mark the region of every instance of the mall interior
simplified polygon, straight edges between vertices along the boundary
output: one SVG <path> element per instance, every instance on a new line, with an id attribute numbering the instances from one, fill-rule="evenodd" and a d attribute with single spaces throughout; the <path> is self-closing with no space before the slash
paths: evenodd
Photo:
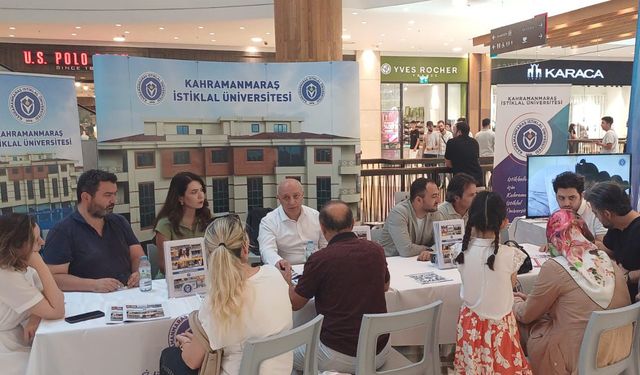
<path id="1" fill-rule="evenodd" d="M 53 274 L 53 287 L 37 281 L 37 294 L 53 304 L 55 290 L 64 292 L 65 318 L 99 309 L 106 317 L 73 324 L 37 314 L 5 299 L 17 297 L 5 268 L 25 272 L 5 259 L 10 246 L 0 229 L 0 369 L 5 365 L 9 374 L 195 374 L 184 355 L 194 323 L 187 314 L 215 295 L 211 273 L 214 251 L 204 232 L 207 225 L 189 235 L 200 242 L 179 242 L 176 246 L 191 246 L 192 258 L 185 262 L 168 241 L 188 241 L 159 231 L 178 175 L 192 173 L 200 181 L 204 203 L 212 227 L 218 217 L 238 216 L 251 244 L 242 263 L 262 268 L 275 265 L 288 281 L 290 296 L 310 285 L 306 249 L 301 262 L 273 263 L 261 251 L 266 218 L 276 212 L 298 227 L 295 241 L 314 242 L 304 236 L 312 229 L 322 231 L 312 250 L 321 252 L 327 211 L 338 200 L 347 207 L 355 225 L 353 231 L 387 253 L 384 308 L 364 313 L 387 313 L 388 350 L 365 342 L 367 328 L 361 312 L 357 313 L 354 351 L 348 355 L 326 344 L 335 333 L 335 306 L 327 307 L 319 289 L 293 314 L 287 328 L 216 346 L 211 339 L 205 358 L 222 355 L 214 366 L 225 374 L 249 374 L 262 349 L 256 339 L 266 340 L 266 348 L 284 345 L 270 335 L 304 332 L 307 348 L 319 347 L 314 373 L 374 374 L 380 354 L 389 355 L 383 369 L 414 366 L 397 374 L 548 374 L 640 373 L 640 69 L 637 60 L 638 0 L 171 0 L 90 2 L 77 0 L 0 1 L 0 218 L 31 216 L 37 224 L 45 244 L 40 254 Z M 52 263 L 47 243 L 60 243 L 60 225 L 75 216 L 84 224 L 82 174 L 96 168 L 116 177 L 112 204 L 104 210 L 124 219 L 127 236 L 141 247 L 139 254 L 149 258 L 153 293 L 120 282 L 120 290 L 102 294 L 62 284 L 56 272 L 62 260 Z M 499 260 L 498 244 L 510 240 L 527 256 L 503 299 L 487 296 L 500 280 L 487 274 Z M 573 212 L 573 223 L 589 233 L 570 243 L 567 253 L 552 241 L 557 213 Z M 129 325 L 112 324 L 117 305 L 160 306 L 162 317 Z M 510 325 L 511 339 L 483 349 L 469 313 L 487 324 Z M 463 267 L 469 236 L 497 244 L 490 262 Z M 306 230 L 302 219 L 291 219 L 282 192 L 288 181 L 297 180 L 297 203 L 316 216 Z M 613 183 L 620 192 L 617 209 L 607 209 L 598 187 Z M 482 175 L 466 198 L 468 184 L 456 187 L 458 173 Z M 1 335 L 24 325 L 25 342 L 18 345 Z M 302 373 L 295 352 L 293 365 L 259 374 Z M 557 187 L 563 172 L 579 179 L 579 187 Z M 183 351 L 174 360 L 184 367 L 179 371 L 162 350 L 168 347 Z M 174 197 L 181 216 L 187 206 L 185 188 Z M 554 332 L 545 318 L 555 325 L 576 325 L 578 331 Z M 491 214 L 505 211 L 495 229 L 488 229 Z M 561 202 L 562 190 L 576 191 L 571 204 Z M 570 291 L 555 287 L 549 280 L 572 283 Z M 142 274 L 132 254 L 129 274 Z M 505 209 L 490 207 L 490 195 L 501 201 Z M 474 220 L 474 205 L 482 197 L 484 204 L 475 208 L 484 212 Z M 399 250 L 389 256 L 386 237 Z M 435 186 L 434 202 L 428 203 L 429 185 Z M 244 327 L 260 327 L 264 318 L 253 320 Z M 439 226 L 433 216 L 449 209 Z M 45 269 L 29 265 L 37 279 Z M 620 297 L 616 278 L 628 287 Z M 72 255 L 64 276 L 76 268 Z M 456 138 L 469 138 L 475 152 Z M 490 147 L 479 139 L 490 133 Z M 1 311 L 13 314 L 4 324 Z"/>

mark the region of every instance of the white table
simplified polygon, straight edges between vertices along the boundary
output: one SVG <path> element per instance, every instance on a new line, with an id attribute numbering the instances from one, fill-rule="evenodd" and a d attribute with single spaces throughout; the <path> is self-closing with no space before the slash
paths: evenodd
<path id="1" fill-rule="evenodd" d="M 439 300 L 443 302 L 441 313 L 438 343 L 443 344 L 455 343 L 458 317 L 462 302 L 460 298 L 461 277 L 457 269 L 439 270 L 430 262 L 418 262 L 416 257 L 387 257 L 388 268 L 391 276 L 389 291 L 385 294 L 388 312 L 395 312 L 423 306 Z M 397 346 L 422 345 L 423 338 L 412 330 L 393 332 L 390 339 L 392 345 Z M 439 283 L 424 285 L 418 283 L 406 275 L 433 272 L 452 280 Z M 314 305 L 311 300 L 307 305 L 294 316 L 294 326 L 299 325 L 313 318 L 316 314 Z M 531 272 L 518 276 L 525 292 L 530 292 L 539 272 L 539 267 L 534 266 Z M 526 251 L 533 257 L 538 255 L 538 246 L 527 244 L 522 244 Z M 297 265 L 293 267 L 297 273 L 302 273 L 302 265 Z"/>
<path id="2" fill-rule="evenodd" d="M 519 243 L 527 243 L 539 246 L 546 244 L 546 229 L 548 218 L 528 219 L 521 217 L 516 217 L 510 225 L 508 230 L 509 234 L 509 238 Z"/>
<path id="3" fill-rule="evenodd" d="M 103 294 L 99 293 L 65 293 L 65 301 L 66 317 L 94 310 L 104 310 L 107 304 L 121 305 L 127 303 L 144 303 L 161 302 L 165 304 L 170 319 L 107 326 L 103 317 L 70 325 L 63 320 L 43 321 L 38 329 L 33 344 L 27 371 L 28 375 L 47 374 L 98 374 L 149 375 L 158 374 L 160 352 L 169 345 L 169 329 L 176 318 L 199 308 L 200 299 L 195 296 L 168 300 L 165 280 L 154 280 L 152 291 L 143 293 L 138 288 Z"/>

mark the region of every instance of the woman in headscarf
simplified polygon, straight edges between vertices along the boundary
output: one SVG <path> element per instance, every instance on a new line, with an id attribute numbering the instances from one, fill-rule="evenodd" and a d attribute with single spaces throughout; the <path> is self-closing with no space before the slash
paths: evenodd
<path id="1" fill-rule="evenodd" d="M 631 303 L 622 272 L 603 251 L 598 250 L 592 242 L 593 238 L 584 221 L 571 210 L 563 209 L 553 213 L 549 219 L 546 232 L 549 251 L 553 258 L 543 264 L 531 294 L 516 293 L 514 312 L 518 321 L 527 325 L 523 336 L 526 340 L 529 360 L 535 374 L 576 374 L 580 347 L 587 324 L 592 312 L 623 307 Z M 598 367 L 606 366 L 626 357 L 631 347 L 631 339 L 632 331 L 625 326 L 605 333 L 601 336 L 597 359 Z"/>

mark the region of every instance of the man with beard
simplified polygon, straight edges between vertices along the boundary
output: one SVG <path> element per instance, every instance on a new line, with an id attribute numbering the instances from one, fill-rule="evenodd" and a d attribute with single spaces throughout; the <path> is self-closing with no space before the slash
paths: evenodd
<path id="1" fill-rule="evenodd" d="M 99 170 L 90 170 L 80 175 L 77 185 L 77 210 L 54 226 L 48 233 L 42 255 L 49 267 L 59 287 L 64 291 L 112 292 L 124 286 L 135 287 L 139 282 L 138 264 L 140 258 L 144 253 L 128 222 L 123 216 L 112 213 L 116 201 L 117 179 L 114 174 Z"/>

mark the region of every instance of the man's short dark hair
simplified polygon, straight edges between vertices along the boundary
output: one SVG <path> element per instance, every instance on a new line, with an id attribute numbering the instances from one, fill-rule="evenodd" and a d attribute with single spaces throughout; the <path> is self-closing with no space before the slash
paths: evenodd
<path id="1" fill-rule="evenodd" d="M 345 202 L 338 200 L 334 200 L 325 204 L 320 211 L 319 216 L 319 222 L 325 228 L 332 231 L 339 232 L 350 228 L 354 222 L 353 214 L 350 208 Z M 330 209 L 337 206 L 342 206 L 343 210 L 332 210 Z"/>
<path id="2" fill-rule="evenodd" d="M 417 196 L 423 197 L 425 194 L 427 189 L 427 185 L 430 183 L 436 184 L 433 180 L 421 177 L 417 179 L 411 184 L 410 191 L 410 201 L 413 202 Z"/>
<path id="3" fill-rule="evenodd" d="M 433 126 L 433 124 L 434 126 L 433 121 L 429 120 L 430 121 L 427 121 L 426 125 L 429 126 Z"/>
<path id="4" fill-rule="evenodd" d="M 586 191 L 585 196 L 586 200 L 590 203 L 593 208 L 599 211 L 606 210 L 611 212 L 619 216 L 623 216 L 629 213 L 632 209 L 629 196 L 624 191 L 618 184 L 611 182 L 600 182 L 593 185 L 590 189 Z"/>
<path id="5" fill-rule="evenodd" d="M 477 183 L 475 178 L 465 173 L 458 173 L 451 179 L 447 187 L 446 193 L 445 200 L 450 203 L 454 203 L 456 197 L 462 198 L 467 187 L 470 185 L 476 186 Z"/>
<path id="6" fill-rule="evenodd" d="M 567 171 L 560 174 L 556 176 L 556 177 L 552 182 L 554 192 L 557 193 L 559 188 L 567 189 L 571 188 L 575 188 L 579 194 L 583 194 L 584 190 L 585 181 L 583 176 L 578 175 L 572 172 Z"/>
<path id="7" fill-rule="evenodd" d="M 488 118 L 486 118 L 482 120 L 482 127 L 487 127 L 491 125 L 491 120 Z"/>
<path id="8" fill-rule="evenodd" d="M 470 129 L 469 125 L 465 122 L 461 121 L 462 122 L 458 122 L 454 125 L 456 126 L 456 130 L 461 132 L 462 135 L 468 136 Z"/>
<path id="9" fill-rule="evenodd" d="M 614 121 L 612 117 L 610 116 L 605 116 L 600 119 L 606 122 L 610 125 L 612 125 Z"/>
<path id="10" fill-rule="evenodd" d="M 98 189 L 100 182 L 108 182 L 117 183 L 117 178 L 115 174 L 105 171 L 93 169 L 83 173 L 78 179 L 77 184 L 77 202 L 80 203 L 81 201 L 81 194 L 85 192 L 89 193 L 93 198 Z"/>

